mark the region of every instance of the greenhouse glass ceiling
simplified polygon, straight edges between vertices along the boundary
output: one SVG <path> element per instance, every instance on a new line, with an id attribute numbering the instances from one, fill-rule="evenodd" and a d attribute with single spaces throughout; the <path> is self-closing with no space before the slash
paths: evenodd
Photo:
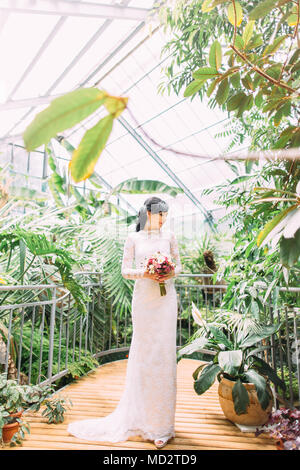
<path id="1" fill-rule="evenodd" d="M 50 168 L 46 169 L 43 157 L 44 147 L 28 154 L 23 148 L 22 133 L 37 113 L 46 108 L 53 98 L 81 87 L 95 86 L 117 96 L 127 96 L 131 113 L 126 110 L 115 123 L 107 145 L 94 170 L 102 177 L 105 187 L 112 187 L 129 178 L 154 179 L 173 186 L 179 186 L 184 191 L 175 198 L 165 197 L 180 217 L 188 217 L 195 212 L 203 221 L 209 214 L 217 219 L 226 212 L 213 202 L 217 195 L 202 196 L 203 188 L 213 187 L 234 176 L 229 166 L 223 161 L 213 161 L 213 156 L 223 154 L 231 138 L 215 138 L 216 134 L 223 130 L 229 116 L 217 108 L 211 109 L 205 100 L 185 98 L 174 93 L 158 94 L 158 85 L 163 79 L 162 70 L 168 59 L 167 55 L 161 56 L 162 47 L 168 38 L 156 21 L 151 21 L 151 35 L 147 14 L 152 5 L 152 0 L 129 0 L 121 2 L 108 1 L 40 0 L 0 1 L 0 57 L 1 61 L 0 92 L 0 126 L 1 164 L 11 161 L 20 183 L 39 190 L 48 190 L 45 184 Z M 77 126 L 61 133 L 74 147 L 78 145 L 85 131 L 97 122 L 103 110 L 95 113 Z M 208 155 L 212 158 L 205 160 L 177 155 L 154 145 L 143 133 L 140 128 L 164 147 L 172 147 L 184 152 Z M 145 199 L 145 195 L 125 195 L 121 199 L 127 201 L 131 212 L 139 209 Z M 61 166 L 67 166 L 70 155 L 60 144 L 52 139 L 53 147 Z M 88 180 L 76 185 L 81 191 L 94 188 Z"/>

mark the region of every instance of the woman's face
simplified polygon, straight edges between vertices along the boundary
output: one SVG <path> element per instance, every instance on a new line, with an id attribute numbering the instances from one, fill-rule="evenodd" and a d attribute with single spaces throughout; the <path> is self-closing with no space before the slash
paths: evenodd
<path id="1" fill-rule="evenodd" d="M 147 211 L 148 217 L 148 224 L 150 225 L 151 229 L 157 229 L 161 228 L 163 224 L 164 224 L 167 217 L 168 212 L 161 212 L 154 214 L 149 211 Z"/>

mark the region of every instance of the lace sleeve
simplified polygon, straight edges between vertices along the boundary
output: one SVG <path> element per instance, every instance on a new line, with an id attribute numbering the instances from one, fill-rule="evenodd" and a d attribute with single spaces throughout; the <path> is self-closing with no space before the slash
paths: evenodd
<path id="1" fill-rule="evenodd" d="M 123 277 L 127 279 L 136 279 L 143 278 L 144 272 L 144 268 L 136 269 L 131 267 L 134 259 L 134 242 L 131 236 L 129 235 L 125 243 L 124 247 L 122 265 L 121 272 Z"/>
<path id="2" fill-rule="evenodd" d="M 176 265 L 175 270 L 175 275 L 179 274 L 182 270 L 182 266 L 180 258 L 177 240 L 175 236 L 174 232 L 171 232 L 170 247 L 170 251 L 171 255 L 174 260 Z"/>

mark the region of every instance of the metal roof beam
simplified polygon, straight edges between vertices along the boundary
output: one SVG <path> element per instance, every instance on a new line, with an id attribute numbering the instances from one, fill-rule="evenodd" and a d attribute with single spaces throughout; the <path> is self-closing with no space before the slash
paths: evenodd
<path id="1" fill-rule="evenodd" d="M 198 199 L 189 189 L 183 182 L 173 171 L 161 158 L 148 144 L 142 137 L 131 125 L 124 117 L 120 116 L 118 119 L 119 123 L 126 129 L 128 133 L 134 137 L 134 138 L 143 148 L 151 157 L 155 161 L 159 164 L 159 165 L 178 186 L 183 190 L 186 195 L 193 203 L 202 213 L 213 231 L 215 230 L 214 226 L 212 213 L 206 209 L 203 205 Z"/>
<path id="2" fill-rule="evenodd" d="M 67 93 L 59 93 L 61 94 L 43 96 L 32 98 L 28 98 L 16 100 L 10 100 L 1 104 L 0 105 L 0 112 L 21 108 L 27 107 L 31 107 L 32 110 L 34 106 L 35 107 L 40 106 L 48 103 L 52 101 L 53 99 L 66 94 Z"/>
<path id="3" fill-rule="evenodd" d="M 12 3 L 11 0 L 1 0 L 0 11 L 30 14 L 55 15 L 64 16 L 100 18 L 111 19 L 143 21 L 151 9 L 131 7 L 116 4 L 112 5 L 107 4 L 84 2 L 72 2 L 64 0 L 56 0 L 54 3 L 53 0 L 35 0 L 33 3 L 32 0 L 16 0 Z"/>
<path id="4" fill-rule="evenodd" d="M 6 136 L 10 134 L 19 124 L 23 120 L 33 111 L 35 107 L 42 104 L 46 104 L 53 99 L 63 94 L 53 95 L 48 94 L 60 83 L 65 76 L 91 46 L 96 39 L 112 24 L 112 20 L 107 19 L 100 27 L 97 31 L 84 47 L 77 55 L 59 77 L 55 81 L 42 97 L 26 100 L 10 101 L 0 106 L 0 110 L 4 111 L 10 109 L 22 107 L 30 107 L 28 111 L 13 125 L 5 135 Z M 145 23 L 146 22 L 141 22 L 129 35 L 104 61 L 97 69 L 98 70 L 104 65 L 106 65 L 114 56 L 120 50 L 141 30 Z M 123 5 L 127 6 L 129 4 L 130 0 L 125 0 Z M 78 86 L 82 86 L 87 82 L 85 80 Z"/>

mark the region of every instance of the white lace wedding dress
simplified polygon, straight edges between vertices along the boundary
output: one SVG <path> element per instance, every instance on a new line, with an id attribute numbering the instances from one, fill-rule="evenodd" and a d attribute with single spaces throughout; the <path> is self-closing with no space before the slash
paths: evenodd
<path id="1" fill-rule="evenodd" d="M 79 438 L 94 441 L 100 441 L 119 442 L 127 440 L 129 436 L 138 435 L 145 439 L 155 440 L 161 438 L 170 438 L 175 436 L 174 420 L 175 422 L 177 364 L 176 359 L 177 301 L 177 296 L 174 284 L 174 277 L 165 281 L 167 295 L 161 296 L 158 282 L 142 277 L 145 270 L 145 257 L 149 257 L 157 251 L 171 255 L 176 264 L 175 275 L 181 271 L 181 266 L 177 242 L 174 233 L 160 229 L 148 231 L 143 230 L 129 234 L 124 247 L 122 270 L 123 277 L 136 280 L 133 293 L 132 304 L 132 314 L 133 334 L 128 357 L 125 388 L 118 404 L 113 412 L 104 417 L 73 422 L 68 427 L 68 432 Z M 135 268 L 131 267 L 135 258 Z"/>

